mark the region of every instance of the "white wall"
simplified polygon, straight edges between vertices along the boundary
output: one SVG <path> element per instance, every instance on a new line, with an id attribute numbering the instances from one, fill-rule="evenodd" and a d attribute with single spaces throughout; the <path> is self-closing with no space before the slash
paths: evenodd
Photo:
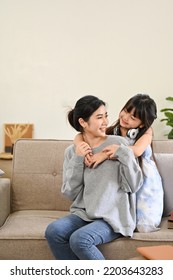
<path id="1" fill-rule="evenodd" d="M 73 106 L 77 99 L 86 94 L 95 94 L 109 103 L 108 107 L 110 123 L 114 121 L 125 102 L 133 95 L 137 93 L 147 93 L 156 101 L 158 108 L 158 118 L 154 125 L 155 139 L 165 139 L 164 134 L 170 130 L 160 120 L 163 116 L 159 109 L 172 104 L 164 99 L 168 96 L 173 96 L 173 83 L 172 79 L 173 67 L 173 15 L 173 0 L 167 0 L 27 0 L 0 0 L 0 152 L 3 148 L 3 124 L 12 122 L 26 123 L 34 123 L 35 128 L 34 133 L 35 138 L 48 138 L 71 139 L 75 133 L 66 121 L 66 114 L 69 106 Z"/>

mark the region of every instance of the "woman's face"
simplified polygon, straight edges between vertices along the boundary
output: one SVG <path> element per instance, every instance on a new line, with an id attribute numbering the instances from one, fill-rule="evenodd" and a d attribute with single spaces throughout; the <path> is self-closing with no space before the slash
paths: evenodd
<path id="1" fill-rule="evenodd" d="M 108 115 L 106 109 L 104 105 L 101 105 L 90 117 L 88 121 L 89 122 L 84 122 L 84 133 L 89 134 L 92 136 L 98 137 L 102 137 L 106 135 L 106 130 L 108 123 Z"/>
<path id="2" fill-rule="evenodd" d="M 129 112 L 125 109 L 121 111 L 119 115 L 120 125 L 122 127 L 128 130 L 128 129 L 137 128 L 141 126 L 142 125 L 142 121 L 138 118 L 134 116 L 135 109 L 132 109 L 131 112 Z"/>

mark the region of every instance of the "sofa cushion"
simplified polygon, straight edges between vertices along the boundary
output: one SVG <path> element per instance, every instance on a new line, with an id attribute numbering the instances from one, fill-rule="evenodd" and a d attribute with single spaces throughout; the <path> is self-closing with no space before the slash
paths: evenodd
<path id="1" fill-rule="evenodd" d="M 8 216 L 10 212 L 10 179 L 8 178 L 1 178 L 0 181 L 0 228 L 3 225 Z"/>
<path id="2" fill-rule="evenodd" d="M 68 141 L 46 140 L 33 139 L 29 140 L 23 139 L 19 139 L 15 144 L 14 151 L 13 164 L 12 187 L 12 211 L 27 210 L 69 210 L 71 202 L 66 198 L 62 195 L 61 191 L 62 179 L 62 173 L 64 154 L 64 149 L 72 142 Z"/>
<path id="3" fill-rule="evenodd" d="M 173 208 L 173 154 L 161 153 L 155 153 L 154 155 L 158 168 L 159 171 L 162 178 L 164 190 L 164 207 L 163 216 L 168 216 Z"/>
<path id="4" fill-rule="evenodd" d="M 66 211 L 59 211 L 39 210 L 25 210 L 21 211 L 17 211 L 9 215 L 9 216 L 5 223 L 1 228 L 0 233 L 0 240 L 3 239 L 8 239 L 10 240 L 15 239 L 19 240 L 20 239 L 45 239 L 44 233 L 47 226 L 47 225 L 55 220 L 68 214 L 68 212 Z"/>
<path id="5" fill-rule="evenodd" d="M 152 232 L 134 232 L 132 239 L 146 241 L 169 241 L 173 242 L 173 230 L 167 228 L 167 217 L 163 217 L 161 222 L 160 229 L 160 230 Z"/>
<path id="6" fill-rule="evenodd" d="M 58 211 L 36 210 L 25 210 L 21 211 L 18 211 L 11 213 L 5 223 L 0 229 L 0 260 L 9 260 L 13 259 L 20 260 L 36 259 L 40 260 L 45 259 L 54 259 L 45 237 L 45 230 L 48 224 L 59 218 L 64 216 L 69 213 L 66 211 Z"/>

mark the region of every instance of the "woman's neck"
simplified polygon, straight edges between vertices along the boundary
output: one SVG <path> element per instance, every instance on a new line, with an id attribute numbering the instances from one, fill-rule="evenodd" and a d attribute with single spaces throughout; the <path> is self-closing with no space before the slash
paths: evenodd
<path id="1" fill-rule="evenodd" d="M 86 143 L 88 143 L 88 144 L 91 148 L 95 148 L 99 146 L 106 140 L 108 136 L 106 135 L 102 137 L 97 137 L 84 134 L 83 133 L 83 138 Z"/>

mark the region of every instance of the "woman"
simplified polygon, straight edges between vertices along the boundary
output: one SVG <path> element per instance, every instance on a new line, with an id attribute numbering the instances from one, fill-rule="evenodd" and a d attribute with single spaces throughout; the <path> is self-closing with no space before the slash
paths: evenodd
<path id="1" fill-rule="evenodd" d="M 79 145 L 71 145 L 66 149 L 63 170 L 63 181 L 62 192 L 73 201 L 70 210 L 70 214 L 48 225 L 45 235 L 51 249 L 56 259 L 77 260 L 77 259 L 94 260 L 101 260 L 105 258 L 97 247 L 100 244 L 109 242 L 122 236 L 132 236 L 136 223 L 136 199 L 135 192 L 139 189 L 143 182 L 143 178 L 141 170 L 136 160 L 132 151 L 127 145 L 127 140 L 120 136 L 107 136 L 106 131 L 108 123 L 108 118 L 105 104 L 106 103 L 94 96 L 88 95 L 78 100 L 74 108 L 68 114 L 68 119 L 73 128 L 82 133 L 82 136 L 85 142 L 79 143 Z M 93 154 L 102 151 L 107 145 L 118 144 L 114 155 L 118 160 L 106 160 L 95 169 L 90 168 L 85 166 L 84 160 L 89 151 Z"/>

